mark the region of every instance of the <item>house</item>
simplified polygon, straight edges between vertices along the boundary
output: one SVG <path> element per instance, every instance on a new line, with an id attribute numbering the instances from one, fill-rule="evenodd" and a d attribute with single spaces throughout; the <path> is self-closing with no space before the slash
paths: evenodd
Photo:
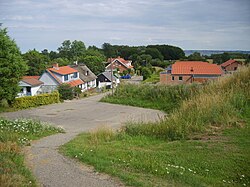
<path id="1" fill-rule="evenodd" d="M 206 62 L 196 61 L 178 61 L 171 65 L 164 71 L 160 73 L 160 83 L 165 84 L 171 84 L 169 85 L 176 84 L 184 84 L 196 82 L 201 83 L 205 82 L 208 80 L 216 79 L 217 78 L 223 74 L 221 67 L 215 64 L 211 64 Z"/>
<path id="2" fill-rule="evenodd" d="M 83 91 L 84 86 L 84 82 L 79 78 L 79 72 L 75 69 L 68 66 L 63 66 L 59 67 L 58 64 L 53 64 L 53 67 L 51 68 L 46 69 L 39 79 L 40 81 L 44 82 L 44 84 L 42 88 L 43 93 L 49 93 L 57 89 L 57 86 L 64 83 L 70 84 L 73 87 L 79 87 Z"/>
<path id="3" fill-rule="evenodd" d="M 106 71 L 102 73 L 100 73 L 97 77 L 97 84 L 98 88 L 108 88 L 108 89 L 112 88 L 112 86 L 111 82 L 113 81 L 113 84 L 115 88 L 120 82 L 119 78 L 115 77 L 117 76 L 112 75 L 111 71 Z"/>
<path id="4" fill-rule="evenodd" d="M 133 66 L 131 65 L 132 61 L 126 60 L 122 58 L 119 56 L 116 58 L 112 58 L 107 61 L 111 62 L 106 66 L 106 70 L 111 70 L 111 69 L 115 70 L 113 71 L 118 70 L 118 73 L 121 73 L 126 70 L 133 69 Z"/>
<path id="5" fill-rule="evenodd" d="M 41 88 L 44 83 L 42 81 L 38 80 L 39 78 L 39 76 L 24 76 L 20 82 L 19 80 L 19 86 L 21 87 L 21 91 L 18 93 L 18 97 L 29 96 L 34 96 L 39 94 L 42 93 Z"/>
<path id="6" fill-rule="evenodd" d="M 96 81 L 97 77 L 86 65 L 82 64 L 77 64 L 79 65 L 72 65 L 71 67 L 79 72 L 79 77 L 84 83 L 82 89 L 84 91 L 96 88 Z"/>
<path id="7" fill-rule="evenodd" d="M 226 72 L 230 73 L 236 71 L 241 65 L 242 64 L 238 61 L 231 59 L 221 64 L 222 69 Z"/>

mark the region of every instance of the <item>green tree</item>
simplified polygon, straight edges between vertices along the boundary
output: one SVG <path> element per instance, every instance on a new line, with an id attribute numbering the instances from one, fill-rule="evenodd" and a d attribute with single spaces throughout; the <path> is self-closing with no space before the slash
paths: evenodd
<path id="1" fill-rule="evenodd" d="M 78 58 L 84 54 L 86 50 L 86 48 L 84 42 L 80 41 L 74 40 L 71 45 L 70 48 L 70 53 L 72 57 L 72 58 L 69 59 L 73 60 L 78 60 Z"/>
<path id="2" fill-rule="evenodd" d="M 90 49 L 89 49 L 85 51 L 81 58 L 83 58 L 87 56 L 94 56 L 99 57 L 102 61 L 103 62 L 107 61 L 106 60 L 106 59 L 105 55 L 98 50 Z"/>
<path id="3" fill-rule="evenodd" d="M 146 54 L 151 55 L 153 59 L 160 59 L 162 62 L 164 58 L 163 56 L 159 51 L 158 49 L 154 48 L 146 48 L 145 53 Z"/>
<path id="4" fill-rule="evenodd" d="M 75 40 L 72 42 L 69 40 L 65 40 L 64 42 L 63 40 L 62 47 L 61 45 L 58 49 L 60 58 L 66 58 L 72 61 L 78 60 L 80 56 L 82 56 L 86 50 L 86 48 L 84 42 Z"/>
<path id="5" fill-rule="evenodd" d="M 141 75 L 143 76 L 143 80 L 145 80 L 150 77 L 152 73 L 150 69 L 146 67 L 143 67 L 141 70 Z"/>
<path id="6" fill-rule="evenodd" d="M 83 62 L 93 73 L 97 75 L 104 71 L 105 70 L 105 66 L 104 66 L 102 58 L 101 58 L 97 56 L 87 56 L 85 57 L 80 59 L 79 62 Z"/>
<path id="7" fill-rule="evenodd" d="M 28 75 L 41 75 L 44 70 L 46 69 L 46 65 L 44 56 L 34 49 L 35 50 L 31 50 L 24 54 L 23 57 L 27 62 L 29 70 L 28 68 Z"/>
<path id="8" fill-rule="evenodd" d="M 58 86 L 58 91 L 60 95 L 60 99 L 63 100 L 72 100 L 74 98 L 74 94 L 73 89 L 69 84 L 63 83 L 65 84 L 62 84 Z"/>
<path id="9" fill-rule="evenodd" d="M 60 57 L 65 58 L 71 59 L 72 58 L 71 49 L 71 42 L 70 40 L 67 40 L 63 41 L 62 45 L 58 48 L 59 54 Z"/>
<path id="10" fill-rule="evenodd" d="M 102 46 L 103 51 L 105 56 L 107 57 L 105 58 L 116 57 L 117 56 L 117 52 L 112 45 L 108 43 L 104 43 Z"/>
<path id="11" fill-rule="evenodd" d="M 188 58 L 189 61 L 205 61 L 205 58 L 202 56 L 201 55 L 199 52 L 194 52 L 194 53 L 189 55 Z"/>
<path id="12" fill-rule="evenodd" d="M 10 104 L 13 102 L 20 88 L 19 88 L 18 84 L 20 80 L 25 73 L 27 69 L 26 63 L 25 62 L 22 57 L 19 49 L 16 44 L 14 40 L 12 40 L 7 34 L 7 30 L 5 29 L 1 29 L 0 27 L 0 100 L 1 102 L 5 100 L 6 101 Z"/>
<path id="13" fill-rule="evenodd" d="M 51 64 L 58 63 L 59 66 L 66 66 L 70 64 L 70 61 L 66 58 L 57 58 L 53 60 L 52 60 L 50 64 L 53 65 Z"/>

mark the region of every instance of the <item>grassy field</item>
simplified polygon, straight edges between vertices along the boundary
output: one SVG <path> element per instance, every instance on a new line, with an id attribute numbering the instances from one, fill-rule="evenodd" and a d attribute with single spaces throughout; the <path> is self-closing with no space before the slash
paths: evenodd
<path id="1" fill-rule="evenodd" d="M 142 85 L 128 84 L 121 84 L 116 90 L 113 96 L 109 95 L 101 99 L 102 102 L 107 102 L 117 104 L 119 104 L 149 108 L 162 110 L 166 112 L 169 112 L 176 108 L 178 108 L 182 101 L 188 98 L 192 95 L 196 94 L 199 89 L 200 85 L 182 85 L 172 86 L 156 85 L 140 84 Z"/>
<path id="2" fill-rule="evenodd" d="M 0 186 L 36 186 L 36 182 L 34 178 L 31 174 L 29 170 L 25 167 L 24 160 L 24 156 L 22 152 L 23 146 L 29 145 L 30 141 L 46 136 L 64 131 L 62 129 L 53 127 L 42 123 L 38 121 L 34 121 L 25 119 L 15 120 L 13 121 L 4 119 L 0 119 Z"/>
<path id="3" fill-rule="evenodd" d="M 140 92 L 134 87 L 128 89 L 126 94 L 115 95 L 118 103 L 126 99 L 123 97 L 126 95 L 132 100 L 139 97 L 135 93 L 140 95 L 144 100 L 148 97 L 160 97 L 163 103 L 164 98 L 169 98 L 171 94 L 175 96 L 177 104 L 167 118 L 157 123 L 139 124 L 128 124 L 118 131 L 115 132 L 110 129 L 100 129 L 94 132 L 82 134 L 72 141 L 61 147 L 61 151 L 66 155 L 79 160 L 90 165 L 93 165 L 97 171 L 101 171 L 120 178 L 126 185 L 139 186 L 166 186 L 170 185 L 179 186 L 250 186 L 250 139 L 250 79 L 250 66 L 233 75 L 225 77 L 202 87 L 194 87 L 192 92 L 183 96 L 181 91 L 169 91 L 167 86 L 163 92 L 153 90 L 158 87 L 139 88 Z M 171 93 L 181 93 L 179 96 Z M 125 87 L 122 93 L 126 91 L 127 87 Z M 113 97 L 110 101 L 114 101 Z"/>

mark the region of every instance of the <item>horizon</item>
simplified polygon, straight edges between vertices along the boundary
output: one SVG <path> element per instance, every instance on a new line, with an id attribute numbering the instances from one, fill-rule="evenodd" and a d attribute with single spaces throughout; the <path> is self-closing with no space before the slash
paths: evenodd
<path id="1" fill-rule="evenodd" d="M 250 0 L 213 0 L 209 1 L 203 0 L 150 0 L 146 1 L 140 0 L 136 2 L 129 0 L 111 0 L 107 2 L 100 0 L 78 0 L 66 1 L 46 0 L 42 1 L 22 0 L 0 0 L 0 23 L 3 23 L 2 28 L 7 28 L 9 36 L 14 39 L 22 52 L 34 49 L 40 50 L 47 49 L 51 51 L 56 51 L 61 45 L 64 40 L 76 40 L 83 41 L 86 46 L 97 46 L 99 49 L 103 43 L 109 43 L 113 45 L 144 46 L 148 45 L 163 44 L 177 46 L 185 50 L 197 50 L 250 51 Z"/>

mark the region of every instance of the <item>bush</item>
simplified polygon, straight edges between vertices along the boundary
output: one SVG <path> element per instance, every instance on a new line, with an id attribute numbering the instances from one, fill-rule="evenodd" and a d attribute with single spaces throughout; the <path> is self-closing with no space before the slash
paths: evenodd
<path id="1" fill-rule="evenodd" d="M 58 86 L 58 90 L 60 97 L 61 100 L 72 100 L 74 98 L 74 94 L 73 89 L 69 84 L 62 84 Z"/>
<path id="2" fill-rule="evenodd" d="M 35 96 L 30 96 L 18 98 L 17 97 L 12 105 L 13 108 L 19 109 L 23 109 L 32 107 L 36 107 L 38 106 L 51 104 L 55 103 L 59 103 L 59 94 L 58 92 L 54 92 L 50 94 L 42 94 Z"/>

